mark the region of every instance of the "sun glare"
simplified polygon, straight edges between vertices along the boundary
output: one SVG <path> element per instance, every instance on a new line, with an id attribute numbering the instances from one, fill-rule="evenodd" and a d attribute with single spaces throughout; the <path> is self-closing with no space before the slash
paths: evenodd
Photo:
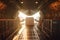
<path id="1" fill-rule="evenodd" d="M 32 17 L 37 20 L 39 20 L 40 14 L 39 15 L 40 11 L 39 11 L 33 15 L 29 16 L 25 14 L 24 13 L 19 11 L 18 18 L 19 16 L 20 20 L 23 20 L 24 19 L 25 21 L 26 17 Z"/>
<path id="2" fill-rule="evenodd" d="M 18 39 L 19 40 L 21 35 L 23 35 L 22 38 L 22 40 L 28 40 L 28 38 L 27 31 L 28 31 L 25 24 L 26 22 L 26 18 L 29 17 L 33 17 L 34 19 L 34 29 L 33 27 L 34 30 L 33 30 L 36 37 L 38 37 L 38 39 L 35 40 L 39 40 L 39 37 L 37 31 L 36 30 L 38 30 L 37 26 L 40 16 L 40 11 L 39 11 L 36 13 L 30 16 L 27 15 L 22 12 L 19 11 L 18 17 L 20 18 L 21 22 L 20 23 L 22 26 L 23 27 L 19 30 L 18 35 L 19 36 L 17 36 L 12 40 L 17 40 Z M 25 21 L 22 21 L 23 20 Z"/>
<path id="3" fill-rule="evenodd" d="M 19 11 L 18 18 L 19 16 L 20 20 L 22 20 L 26 18 L 28 16 L 26 15 L 22 12 Z"/>

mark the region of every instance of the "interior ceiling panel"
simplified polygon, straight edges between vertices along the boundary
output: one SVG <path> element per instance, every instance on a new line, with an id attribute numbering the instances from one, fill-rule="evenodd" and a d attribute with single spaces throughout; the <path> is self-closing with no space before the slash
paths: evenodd
<path id="1" fill-rule="evenodd" d="M 30 8 L 34 8 L 34 1 L 30 0 L 24 0 L 24 4 L 25 8 L 32 9 Z"/>
<path id="2" fill-rule="evenodd" d="M 4 10 L 6 8 L 6 4 L 4 4 L 4 3 L 0 1 L 0 10 Z"/>
<path id="3" fill-rule="evenodd" d="M 57 2 L 54 2 L 50 4 L 50 8 L 53 10 L 57 10 L 55 11 L 60 10 L 60 1 L 55 1 Z"/>
<path id="4" fill-rule="evenodd" d="M 19 8 L 27 9 L 30 10 L 39 8 L 40 9 L 41 8 L 44 13 L 47 12 L 49 7 L 47 7 L 56 1 L 59 1 L 57 0 L 0 0 L 2 3 L 3 1 L 3 4 L 7 6 L 5 11 L 7 15 L 8 14 L 10 13 L 12 16 L 16 14 L 15 13 L 19 10 Z M 1 2 L 0 5 L 0 9 L 2 8 L 6 8 L 3 6 L 1 8 Z M 39 2 L 37 4 L 34 2 Z M 59 6 L 58 8 L 60 8 Z M 21 3 L 22 2 L 24 3 Z M 51 10 L 52 10 L 52 9 L 51 8 Z"/>
<path id="5" fill-rule="evenodd" d="M 50 3 L 55 1 L 57 0 L 15 0 L 19 2 L 16 3 L 19 3 L 17 4 L 21 6 L 19 7 L 22 7 L 26 9 L 37 9 L 38 7 L 41 8 L 39 7 L 44 7 Z M 23 2 L 23 4 L 20 3 Z M 39 3 L 36 3 L 37 2 Z"/>
<path id="6" fill-rule="evenodd" d="M 54 0 L 1 0 L 4 2 L 9 6 L 10 3 L 10 5 L 14 4 L 15 7 L 18 6 L 21 8 L 28 9 L 37 9 L 39 7 L 41 6 L 39 5 L 44 5 L 42 6 L 41 7 L 42 7 L 48 4 L 51 2 L 56 1 Z M 22 1 L 23 3 L 24 4 L 21 3 Z"/>

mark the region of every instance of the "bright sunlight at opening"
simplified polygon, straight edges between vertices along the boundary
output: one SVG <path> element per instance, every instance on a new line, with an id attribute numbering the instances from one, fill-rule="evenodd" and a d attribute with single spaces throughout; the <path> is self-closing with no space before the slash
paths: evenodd
<path id="1" fill-rule="evenodd" d="M 17 38 L 16 37 L 13 40 L 17 40 L 18 39 L 18 40 L 21 40 L 22 39 L 22 40 L 28 40 L 28 35 L 27 35 L 27 32 L 28 32 L 27 28 L 25 24 L 26 24 L 25 22 L 27 17 L 33 17 L 34 18 L 34 28 L 32 29 L 32 32 L 34 32 L 35 35 L 35 37 L 37 37 L 36 39 L 33 40 L 39 40 L 38 32 L 37 31 L 40 31 L 38 30 L 37 25 L 38 25 L 38 22 L 40 17 L 40 11 L 37 12 L 34 14 L 30 16 L 26 15 L 26 14 L 24 14 L 23 12 L 18 11 L 19 13 L 18 16 L 20 18 L 21 22 L 20 23 L 22 25 L 22 28 L 19 30 Z M 21 35 L 23 35 L 22 37 Z M 21 21 L 24 20 L 24 21 Z M 31 30 L 31 29 L 30 29 Z M 20 36 L 21 36 L 21 37 Z M 38 38 L 38 39 L 37 38 Z"/>
<path id="2" fill-rule="evenodd" d="M 18 17 L 21 19 L 19 20 L 23 20 L 24 19 L 25 21 L 26 17 L 32 17 L 37 20 L 39 20 L 40 16 L 39 12 L 40 14 L 40 11 L 39 11 L 33 15 L 29 16 L 23 13 L 23 12 L 17 11 L 19 12 Z"/>

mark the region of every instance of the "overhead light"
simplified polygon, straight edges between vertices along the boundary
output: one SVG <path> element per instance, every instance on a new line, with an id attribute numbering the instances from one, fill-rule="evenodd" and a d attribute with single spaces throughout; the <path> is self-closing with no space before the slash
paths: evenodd
<path id="1" fill-rule="evenodd" d="M 22 0 L 21 4 L 25 3 L 23 2 Z"/>
<path id="2" fill-rule="evenodd" d="M 34 2 L 37 4 L 38 4 L 38 1 Z"/>

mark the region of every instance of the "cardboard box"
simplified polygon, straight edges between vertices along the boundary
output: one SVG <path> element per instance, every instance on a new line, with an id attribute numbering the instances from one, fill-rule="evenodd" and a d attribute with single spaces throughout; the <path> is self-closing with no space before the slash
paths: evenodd
<path id="1" fill-rule="evenodd" d="M 26 25 L 34 25 L 34 18 L 32 17 L 27 17 L 26 20 Z"/>

